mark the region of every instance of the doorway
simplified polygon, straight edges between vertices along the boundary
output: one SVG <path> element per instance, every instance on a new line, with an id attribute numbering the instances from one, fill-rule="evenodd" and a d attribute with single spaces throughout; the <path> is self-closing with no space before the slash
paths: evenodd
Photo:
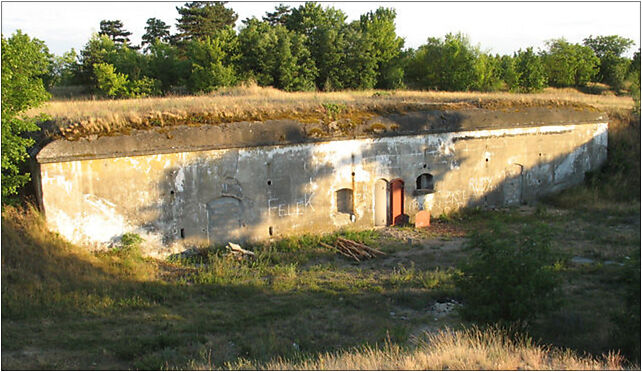
<path id="1" fill-rule="evenodd" d="M 402 179 L 395 179 L 390 182 L 390 210 L 391 212 L 390 221 L 392 225 L 400 225 L 405 223 L 404 206 L 404 183 Z"/>
<path id="2" fill-rule="evenodd" d="M 374 213 L 375 217 L 375 226 L 385 226 L 389 225 L 389 204 L 388 206 L 390 200 L 389 195 L 389 185 L 387 180 L 383 179 L 378 179 L 375 184 L 375 193 L 374 197 L 375 209 Z"/>

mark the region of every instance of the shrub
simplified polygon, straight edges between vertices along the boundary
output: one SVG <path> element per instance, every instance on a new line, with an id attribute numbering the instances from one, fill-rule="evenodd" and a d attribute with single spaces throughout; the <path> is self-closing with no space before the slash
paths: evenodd
<path id="1" fill-rule="evenodd" d="M 128 76 L 121 73 L 117 73 L 113 65 L 104 63 L 93 64 L 95 79 L 96 77 L 98 91 L 103 95 L 112 98 L 128 97 L 128 88 L 127 90 Z"/>
<path id="2" fill-rule="evenodd" d="M 146 97 L 154 95 L 158 95 L 160 92 L 160 83 L 158 80 L 150 78 L 145 76 L 140 79 L 129 82 L 128 87 L 128 97 Z"/>
<path id="3" fill-rule="evenodd" d="M 559 305 L 557 290 L 559 282 L 553 266 L 550 248 L 550 237 L 545 225 L 528 226 L 518 233 L 505 231 L 498 223 L 494 222 L 489 232 L 476 233 L 471 237 L 468 249 L 473 251 L 468 261 L 459 267 L 461 271 L 454 280 L 464 298 L 464 306 L 461 310 L 461 315 L 466 319 L 484 323 L 521 322 L 524 326 L 538 315 L 554 309 Z"/>

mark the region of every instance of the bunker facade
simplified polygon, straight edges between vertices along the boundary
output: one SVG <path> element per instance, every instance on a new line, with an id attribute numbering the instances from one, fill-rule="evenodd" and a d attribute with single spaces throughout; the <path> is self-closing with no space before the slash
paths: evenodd
<path id="1" fill-rule="evenodd" d="M 37 155 L 38 169 L 34 177 L 42 210 L 51 229 L 73 242 L 94 246 L 102 246 L 116 242 L 124 233 L 135 232 L 145 239 L 148 254 L 163 256 L 180 251 L 190 245 L 263 240 L 300 233 L 323 233 L 345 228 L 361 229 L 415 221 L 418 213 L 436 216 L 470 206 L 497 207 L 518 205 L 582 182 L 585 172 L 596 169 L 606 160 L 608 124 L 605 115 L 592 110 L 525 108 L 511 112 L 476 109 L 453 111 L 433 110 L 378 116 L 339 134 L 318 137 L 327 127 L 287 120 L 233 123 L 213 126 L 179 127 L 162 130 L 136 131 L 127 135 L 70 141 L 59 139 L 42 148 Z"/>

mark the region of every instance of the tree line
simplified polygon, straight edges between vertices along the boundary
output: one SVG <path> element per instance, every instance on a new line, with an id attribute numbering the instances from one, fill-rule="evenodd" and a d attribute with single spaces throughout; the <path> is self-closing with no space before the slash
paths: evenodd
<path id="1" fill-rule="evenodd" d="M 532 47 L 507 55 L 493 55 L 472 44 L 466 36 L 460 33 L 428 38 L 426 43 L 417 48 L 404 48 L 404 40 L 396 34 L 394 9 L 381 7 L 361 15 L 359 19 L 348 23 L 345 12 L 330 6 L 326 7 L 311 2 L 295 7 L 280 5 L 260 19 L 254 17 L 243 20 L 239 32 L 232 28 L 239 16 L 223 2 L 195 2 L 178 7 L 177 34 L 171 34 L 169 25 L 157 18 L 148 18 L 141 45 L 132 45 L 129 32 L 120 20 L 104 20 L 100 22 L 100 31 L 91 37 L 79 53 L 72 49 L 61 56 L 51 54 L 44 42 L 18 31 L 8 38 L 2 35 L 2 198 L 15 194 L 30 178 L 25 169 L 26 150 L 34 142 L 23 133 L 38 130 L 37 121 L 42 118 L 24 118 L 25 111 L 49 99 L 53 88 L 79 85 L 86 93 L 111 98 L 143 97 L 170 94 L 206 93 L 217 89 L 250 81 L 288 91 L 323 91 L 373 89 L 422 89 L 457 91 L 495 91 L 534 92 L 547 86 L 564 87 L 582 87 L 591 82 L 605 83 L 618 92 L 628 79 L 639 111 L 640 85 L 640 50 L 630 60 L 624 56 L 634 41 L 616 35 L 588 37 L 579 45 L 560 38 L 548 41 L 544 50 L 534 51 Z"/>
<path id="2" fill-rule="evenodd" d="M 472 44 L 464 34 L 448 34 L 441 38 L 431 37 L 419 48 L 404 48 L 404 40 L 396 34 L 394 9 L 381 7 L 360 16 L 358 20 L 348 23 L 346 14 L 338 9 L 309 2 L 297 7 L 280 5 L 260 19 L 250 18 L 243 20 L 238 33 L 233 27 L 239 16 L 222 2 L 200 2 L 196 1 L 176 8 L 179 15 L 176 34 L 170 34 L 170 26 L 158 18 L 148 18 L 140 46 L 131 45 L 130 34 L 120 20 L 102 20 L 99 32 L 92 36 L 80 52 L 71 51 L 60 57 L 53 57 L 48 86 L 77 85 L 86 87 L 88 93 L 115 98 L 170 94 L 189 94 L 207 92 L 248 81 L 288 91 L 329 91 L 351 89 L 398 89 L 402 88 L 459 91 L 497 91 L 534 92 L 548 86 L 561 87 L 584 87 L 590 82 L 604 83 L 616 90 L 622 89 L 633 68 L 640 66 L 623 56 L 633 44 L 632 40 L 618 36 L 589 36 L 580 44 L 571 43 L 562 38 L 548 41 L 545 49 L 537 52 L 530 48 L 507 55 L 493 55 Z"/>

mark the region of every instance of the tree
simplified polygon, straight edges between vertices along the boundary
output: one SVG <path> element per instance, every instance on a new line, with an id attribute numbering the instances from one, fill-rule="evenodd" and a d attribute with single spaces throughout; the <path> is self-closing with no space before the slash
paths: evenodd
<path id="1" fill-rule="evenodd" d="M 516 86 L 519 91 L 531 92 L 543 89 L 546 85 L 547 78 L 542 60 L 540 56 L 533 52 L 533 48 L 529 47 L 524 51 L 520 50 L 514 55 L 515 65 L 515 70 L 517 78 L 517 82 Z"/>
<path id="2" fill-rule="evenodd" d="M 378 62 L 373 39 L 361 30 L 359 22 L 355 21 L 345 28 L 343 39 L 345 43 L 342 52 L 342 63 L 344 67 L 340 72 L 341 89 L 373 89 L 377 82 Z"/>
<path id="3" fill-rule="evenodd" d="M 147 75 L 160 81 L 160 89 L 164 92 L 169 92 L 174 87 L 178 86 L 181 82 L 189 77 L 190 66 L 191 62 L 184 58 L 180 58 L 180 52 L 176 46 L 156 40 L 151 43 L 148 49 L 147 64 Z"/>
<path id="4" fill-rule="evenodd" d="M 509 55 L 501 56 L 500 63 L 500 77 L 510 91 L 514 91 L 518 90 L 518 83 L 519 75 L 516 69 L 516 59 Z"/>
<path id="5" fill-rule="evenodd" d="M 615 35 L 607 36 L 599 36 L 593 37 L 592 35 L 584 40 L 584 45 L 591 48 L 600 61 L 599 66 L 599 70 L 597 76 L 597 81 L 607 84 L 617 90 L 621 89 L 626 78 L 630 62 L 627 58 L 622 57 L 622 54 L 626 52 L 633 44 L 632 40 Z"/>
<path id="6" fill-rule="evenodd" d="M 79 66 L 77 62 L 78 56 L 77 52 L 72 48 L 70 51 L 66 52 L 61 56 L 52 55 L 49 64 L 49 73 L 43 77 L 43 82 L 46 88 L 49 89 L 56 86 L 64 86 L 73 84 L 75 78 L 75 74 L 77 73 Z"/>
<path id="7" fill-rule="evenodd" d="M 177 26 L 180 31 L 178 37 L 181 41 L 185 41 L 193 39 L 202 39 L 208 36 L 212 36 L 216 31 L 224 29 L 227 26 L 234 26 L 238 16 L 232 9 L 229 9 L 224 6 L 225 2 L 215 2 L 195 1 L 186 3 L 183 7 L 176 7 L 177 10 L 181 17 L 177 21 Z"/>
<path id="8" fill-rule="evenodd" d="M 290 91 L 297 90 L 309 90 L 314 89 L 314 79 L 316 75 L 316 69 L 311 58 L 310 53 L 304 44 L 305 36 L 293 32 L 280 25 L 272 26 L 266 21 L 258 21 L 255 17 L 244 21 L 245 26 L 239 33 L 239 47 L 242 52 L 239 62 L 239 69 L 246 74 L 245 78 L 255 79 L 260 86 L 273 86 L 277 88 Z"/>
<path id="9" fill-rule="evenodd" d="M 472 88 L 479 91 L 495 91 L 500 89 L 501 85 L 501 65 L 500 67 L 501 60 L 499 56 L 493 56 L 486 53 L 480 53 L 476 61 L 475 66 L 476 81 Z"/>
<path id="10" fill-rule="evenodd" d="M 641 96 L 640 88 L 641 70 L 641 66 L 640 49 L 634 54 L 631 62 L 629 72 L 629 78 L 631 81 L 630 92 L 632 97 L 634 101 L 634 112 L 640 115 L 640 94 Z"/>
<path id="11" fill-rule="evenodd" d="M 290 6 L 282 5 L 284 4 L 280 4 L 276 6 L 274 12 L 268 12 L 263 18 L 263 20 L 272 26 L 282 25 L 285 26 L 287 21 L 288 16 L 291 14 L 291 10 Z"/>
<path id="12" fill-rule="evenodd" d="M 149 18 L 146 23 L 145 31 L 146 31 L 142 38 L 141 46 L 146 46 L 145 50 L 148 51 L 151 44 L 155 41 L 166 42 L 166 43 L 170 41 L 170 31 L 169 33 L 170 26 L 161 20 L 156 18 Z"/>
<path id="13" fill-rule="evenodd" d="M 403 80 L 403 71 L 399 69 L 399 58 L 404 42 L 403 38 L 397 36 L 394 22 L 396 17 L 396 13 L 394 9 L 381 7 L 375 11 L 366 13 L 360 17 L 359 25 L 361 30 L 372 45 L 372 52 L 376 62 L 376 87 L 387 89 L 399 87 Z"/>
<path id="14" fill-rule="evenodd" d="M 190 75 L 187 82 L 189 89 L 193 92 L 210 92 L 219 87 L 230 86 L 236 83 L 237 79 L 235 68 L 238 62 L 238 40 L 232 28 L 228 27 L 215 33 L 212 37 L 208 36 L 203 39 L 193 39 L 185 44 L 187 58 L 191 63 Z"/>
<path id="15" fill-rule="evenodd" d="M 93 35 L 89 41 L 81 51 L 80 56 L 79 80 L 85 85 L 89 87 L 91 91 L 101 92 L 98 86 L 97 76 L 94 70 L 96 65 L 103 64 L 108 64 L 113 66 L 115 70 L 128 76 L 131 81 L 136 81 L 143 78 L 147 70 L 146 59 L 143 54 L 125 44 L 118 45 L 105 35 Z"/>
<path id="16" fill-rule="evenodd" d="M 477 47 L 473 47 L 465 35 L 459 34 L 447 34 L 443 40 L 435 38 L 429 38 L 427 43 L 419 47 L 414 57 L 409 63 L 407 74 L 409 83 L 419 88 L 458 91 L 470 90 L 478 86 L 479 72 L 476 67 L 478 59 L 481 53 Z"/>
<path id="17" fill-rule="evenodd" d="M 37 119 L 20 117 L 25 111 L 39 105 L 50 97 L 45 89 L 42 78 L 48 71 L 49 52 L 45 44 L 40 40 L 31 38 L 19 30 L 8 39 L 2 38 L 2 98 L 2 124 L 1 128 L 2 136 L 2 198 L 18 193 L 18 189 L 30 180 L 30 173 L 21 173 L 21 167 L 28 155 L 26 149 L 33 144 L 34 140 L 21 136 L 25 133 L 38 130 L 36 123 Z"/>
<path id="18" fill-rule="evenodd" d="M 94 72 L 94 64 L 105 63 L 113 64 L 116 51 L 116 45 L 108 36 L 104 35 L 93 34 L 88 42 L 80 52 L 79 62 L 80 64 L 77 77 L 78 82 L 91 88 L 90 89 L 96 86 L 96 82 Z"/>
<path id="19" fill-rule="evenodd" d="M 332 7 L 323 8 L 317 3 L 308 2 L 294 9 L 286 20 L 286 27 L 290 30 L 304 35 L 306 46 L 310 52 L 318 72 L 316 83 L 317 87 L 326 90 L 343 89 L 344 85 L 341 76 L 347 65 L 343 62 L 345 47 L 344 35 L 346 31 L 346 26 L 345 22 L 346 16 L 343 12 Z"/>
<path id="20" fill-rule="evenodd" d="M 114 43 L 119 44 L 129 44 L 130 40 L 128 37 L 132 34 L 122 28 L 124 27 L 120 20 L 102 20 L 100 23 L 100 30 L 98 35 L 104 35 L 110 38 Z"/>
<path id="21" fill-rule="evenodd" d="M 595 54 L 590 48 L 577 44 L 572 44 L 562 38 L 547 41 L 548 50 L 542 53 L 545 68 L 549 84 L 557 87 L 584 86 L 597 74 L 599 61 Z"/>
<path id="22" fill-rule="evenodd" d="M 592 49 L 597 57 L 601 59 L 603 57 L 610 54 L 620 57 L 634 44 L 633 40 L 615 35 L 605 36 L 599 36 L 593 37 L 592 35 L 583 40 L 584 44 Z"/>

